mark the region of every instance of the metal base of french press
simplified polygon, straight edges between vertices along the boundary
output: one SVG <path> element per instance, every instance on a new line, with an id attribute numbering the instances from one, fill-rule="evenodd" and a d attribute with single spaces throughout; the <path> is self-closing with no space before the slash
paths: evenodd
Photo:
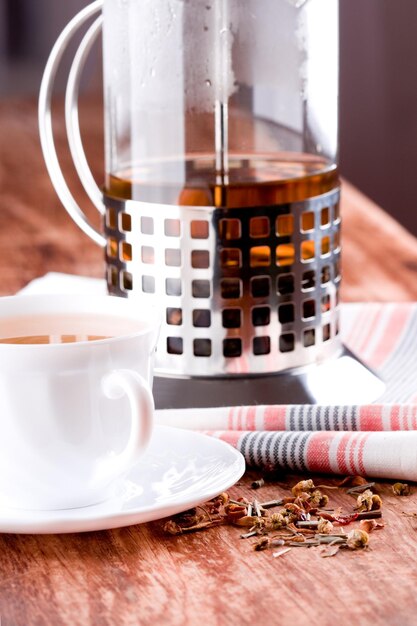
<path id="1" fill-rule="evenodd" d="M 231 377 L 189 378 L 155 377 L 153 390 L 157 409 L 258 405 L 280 404 L 278 405 L 295 404 L 347 405 L 367 404 L 376 400 L 385 391 L 385 383 L 345 347 L 339 356 L 319 364 L 269 375 Z"/>

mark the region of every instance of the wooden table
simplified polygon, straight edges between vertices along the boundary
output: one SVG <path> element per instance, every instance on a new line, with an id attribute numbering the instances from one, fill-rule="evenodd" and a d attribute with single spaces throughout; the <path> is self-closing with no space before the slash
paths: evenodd
<path id="1" fill-rule="evenodd" d="M 160 522 L 111 531 L 61 536 L 0 536 L 0 604 L 1 626 L 122 625 L 166 624 L 171 626 L 253 624 L 289 626 L 379 625 L 410 626 L 417 623 L 417 596 L 416 592 L 417 520 L 400 515 L 402 511 L 417 512 L 417 490 L 409 498 L 395 498 L 388 483 L 378 483 L 377 488 L 384 502 L 385 528 L 371 535 L 371 549 L 359 553 L 346 551 L 334 558 L 322 559 L 316 550 L 296 549 L 274 560 L 270 551 L 254 553 L 250 540 L 242 540 L 236 527 L 222 526 L 192 535 L 173 537 L 164 534 Z M 103 275 L 102 252 L 80 232 L 60 206 L 46 174 L 38 143 L 35 102 L 0 102 L 0 294 L 10 294 L 46 271 L 61 271 L 96 276 Z M 343 200 L 344 300 L 417 300 L 417 242 L 379 208 L 345 182 Z M 93 102 L 84 104 L 85 141 L 96 173 L 100 175 L 100 117 Z M 285 494 L 299 476 L 286 476 L 284 481 L 264 487 L 255 494 L 262 501 Z M 235 497 L 254 494 L 249 487 L 251 478 L 247 476 L 230 493 Z M 336 492 L 337 503 L 352 507 L 352 498 Z M 64 145 L 62 121 L 57 126 L 60 146 Z M 63 162 L 72 181 L 76 179 L 65 156 Z M 74 181 L 76 197 L 82 196 Z"/>

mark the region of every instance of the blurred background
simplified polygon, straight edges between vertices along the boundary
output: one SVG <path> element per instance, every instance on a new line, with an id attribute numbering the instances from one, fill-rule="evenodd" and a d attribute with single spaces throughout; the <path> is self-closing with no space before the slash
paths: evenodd
<path id="1" fill-rule="evenodd" d="M 417 38 L 414 33 L 417 22 L 417 0 L 340 0 L 340 69 L 340 162 L 342 175 L 349 180 L 391 214 L 411 232 L 417 236 L 417 83 L 414 69 L 417 64 Z M 75 13 L 89 2 L 85 0 L 35 0 L 0 0 L 0 99 L 37 95 L 42 73 L 49 51 L 62 28 Z M 84 91 L 94 93 L 100 92 L 100 53 L 97 49 L 87 67 L 84 82 Z M 63 71 L 61 86 L 58 79 L 58 88 L 63 86 L 65 73 Z"/>

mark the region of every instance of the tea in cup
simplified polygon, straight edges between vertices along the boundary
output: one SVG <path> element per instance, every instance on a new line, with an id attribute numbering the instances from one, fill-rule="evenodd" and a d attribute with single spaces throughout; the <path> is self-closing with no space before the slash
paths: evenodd
<path id="1" fill-rule="evenodd" d="M 0 298 L 0 504 L 13 508 L 47 510 L 80 507 L 100 502 L 112 496 L 120 485 L 123 478 L 143 453 L 151 435 L 154 405 L 151 391 L 153 358 L 158 332 L 158 320 L 153 311 L 138 311 L 135 302 L 108 296 L 91 297 L 68 295 L 32 295 Z"/>

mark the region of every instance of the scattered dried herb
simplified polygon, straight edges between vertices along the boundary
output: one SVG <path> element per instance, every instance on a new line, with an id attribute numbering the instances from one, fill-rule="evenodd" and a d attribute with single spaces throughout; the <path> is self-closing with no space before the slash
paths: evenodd
<path id="1" fill-rule="evenodd" d="M 273 553 L 272 556 L 274 558 L 276 558 L 282 556 L 292 550 L 290 549 L 292 548 L 287 548 Z"/>
<path id="2" fill-rule="evenodd" d="M 251 527 L 249 528 L 255 527 L 260 524 L 261 520 L 258 517 L 254 516 L 244 516 L 235 520 L 233 523 L 239 526 L 247 527 Z"/>
<path id="3" fill-rule="evenodd" d="M 328 547 L 321 552 L 321 557 L 323 558 L 336 556 L 338 553 L 340 549 L 340 545 L 335 545 L 333 544 Z"/>
<path id="4" fill-rule="evenodd" d="M 224 510 L 228 523 L 236 523 L 240 519 L 247 516 L 247 506 L 242 503 L 229 503 L 224 506 Z"/>
<path id="5" fill-rule="evenodd" d="M 392 486 L 392 490 L 395 496 L 406 496 L 410 495 L 410 489 L 409 485 L 405 483 L 397 482 Z"/>
<path id="6" fill-rule="evenodd" d="M 267 549 L 270 545 L 270 540 L 268 537 L 264 537 L 261 539 L 256 543 L 255 543 L 253 547 L 255 551 L 262 551 Z"/>
<path id="7" fill-rule="evenodd" d="M 364 484 L 358 485 L 351 488 L 346 491 L 347 494 L 357 494 L 362 493 L 368 489 L 372 489 L 375 485 L 377 483 L 373 482 L 369 482 L 367 483 L 365 482 Z"/>
<path id="8" fill-rule="evenodd" d="M 262 503 L 261 504 L 262 508 L 266 509 L 273 508 L 278 506 L 282 506 L 284 503 L 285 502 L 281 499 L 277 500 L 274 500 Z"/>
<path id="9" fill-rule="evenodd" d="M 374 519 L 381 518 L 382 514 L 381 509 L 377 509 L 379 510 L 370 511 L 366 511 L 358 513 L 356 520 L 369 519 Z"/>
<path id="10" fill-rule="evenodd" d="M 327 506 L 329 502 L 329 497 L 326 495 L 321 493 L 320 490 L 316 489 L 311 494 L 311 496 L 309 502 L 312 508 L 322 508 Z"/>
<path id="11" fill-rule="evenodd" d="M 359 518 L 359 514 L 355 512 L 345 515 L 340 515 L 330 514 L 325 512 L 321 512 L 320 514 L 322 518 L 327 520 L 339 526 L 344 526 L 349 524 Z"/>
<path id="12" fill-rule="evenodd" d="M 334 528 L 332 522 L 323 518 L 319 518 L 317 528 L 317 532 L 321 534 L 331 534 Z"/>
<path id="13" fill-rule="evenodd" d="M 359 525 L 361 530 L 365 530 L 368 534 L 374 530 L 376 530 L 380 529 L 384 527 L 384 523 L 377 523 L 375 519 L 371 519 L 367 520 L 361 520 Z"/>
<path id="14" fill-rule="evenodd" d="M 250 501 L 243 497 L 231 499 L 227 493 L 223 493 L 202 505 L 176 516 L 164 524 L 164 531 L 172 535 L 177 535 L 206 529 L 223 524 L 248 529 L 239 535 L 244 540 L 253 538 L 257 540 L 251 545 L 254 551 L 266 551 L 278 547 L 284 548 L 273 553 L 274 558 L 287 553 L 293 547 L 326 547 L 319 553 L 323 557 L 332 557 L 337 555 L 341 549 L 356 550 L 366 548 L 369 542 L 369 533 L 385 526 L 374 520 L 382 517 L 382 499 L 370 489 L 375 485 L 360 477 L 349 477 L 337 485 L 337 489 L 353 484 L 348 491 L 357 497 L 355 509 L 345 512 L 342 508 L 324 509 L 329 503 L 329 497 L 319 489 L 331 489 L 330 485 L 315 485 L 312 479 L 300 481 L 292 487 L 290 496 L 261 503 L 256 499 Z M 350 532 L 338 531 L 336 527 L 345 526 L 355 522 L 361 522 Z M 258 483 L 257 489 L 264 484 L 263 478 L 251 484 Z M 278 507 L 282 507 L 274 512 L 269 510 Z"/>
<path id="15" fill-rule="evenodd" d="M 299 482 L 294 486 L 293 486 L 291 491 L 295 497 L 299 496 L 303 493 L 307 493 L 311 491 L 315 490 L 315 486 L 313 480 L 309 479 L 310 480 L 304 480 Z"/>
<path id="16" fill-rule="evenodd" d="M 251 488 L 254 489 L 258 489 L 264 486 L 265 482 L 264 478 L 259 478 L 261 479 L 256 480 L 251 483 Z"/>
<path id="17" fill-rule="evenodd" d="M 354 550 L 358 549 L 362 549 L 367 547 L 369 542 L 369 536 L 367 532 L 363 530 L 359 529 L 354 529 L 348 534 L 347 539 L 347 547 Z"/>
<path id="18" fill-rule="evenodd" d="M 337 486 L 340 487 L 354 487 L 363 485 L 367 484 L 367 480 L 364 477 L 360 476 L 348 476 L 343 479 L 343 480 L 339 482 Z"/>
<path id="19" fill-rule="evenodd" d="M 239 535 L 242 539 L 246 539 L 257 535 L 258 533 L 258 531 L 256 530 L 254 530 L 247 533 Z"/>
<path id="20" fill-rule="evenodd" d="M 202 521 L 190 526 L 182 526 L 172 520 L 169 521 L 164 524 L 164 531 L 172 535 L 176 535 L 193 532 L 205 529 L 221 524 L 223 520 L 212 520 Z"/>
<path id="21" fill-rule="evenodd" d="M 355 508 L 358 512 L 366 511 L 379 510 L 382 505 L 382 501 L 379 495 L 373 493 L 370 489 L 366 489 L 363 493 L 358 496 L 357 500 L 357 504 Z"/>

